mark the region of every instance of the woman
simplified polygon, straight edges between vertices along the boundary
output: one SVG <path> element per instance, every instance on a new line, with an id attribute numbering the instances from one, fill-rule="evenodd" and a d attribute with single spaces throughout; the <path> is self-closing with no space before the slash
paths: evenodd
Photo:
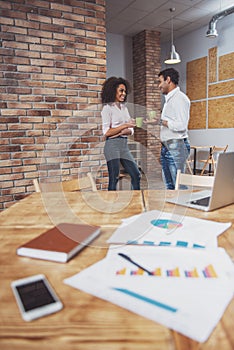
<path id="1" fill-rule="evenodd" d="M 101 113 L 103 133 L 106 138 L 104 153 L 107 163 L 109 178 L 108 190 L 112 191 L 116 190 L 116 186 L 119 178 L 120 166 L 120 163 L 131 178 L 131 185 L 133 190 L 140 190 L 140 173 L 133 157 L 129 150 L 127 142 L 128 135 L 133 135 L 135 123 L 131 118 L 125 103 L 127 96 L 130 91 L 130 85 L 124 78 L 111 77 L 104 82 L 102 90 L 102 98 L 103 108 Z"/>

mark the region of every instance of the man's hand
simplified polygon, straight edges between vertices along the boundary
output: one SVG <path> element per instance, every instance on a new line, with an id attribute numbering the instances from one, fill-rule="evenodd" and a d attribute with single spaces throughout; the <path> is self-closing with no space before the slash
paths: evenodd
<path id="1" fill-rule="evenodd" d="M 146 124 L 158 124 L 158 119 L 154 118 L 150 119 L 147 119 L 143 120 L 143 123 Z"/>
<path id="2" fill-rule="evenodd" d="M 161 125 L 165 127 L 168 127 L 168 121 L 165 120 L 161 120 Z"/>

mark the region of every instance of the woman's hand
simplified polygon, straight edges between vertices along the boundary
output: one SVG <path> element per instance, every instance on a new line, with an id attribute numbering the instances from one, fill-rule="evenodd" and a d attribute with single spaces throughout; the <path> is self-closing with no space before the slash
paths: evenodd
<path id="1" fill-rule="evenodd" d="M 132 133 L 132 131 L 130 129 L 135 127 L 135 122 L 132 118 L 130 121 L 119 126 L 115 128 L 110 128 L 105 135 L 107 137 L 113 138 L 118 136 L 125 135 L 131 135 Z"/>
<path id="2" fill-rule="evenodd" d="M 120 135 L 131 135 L 131 130 L 128 128 L 124 128 L 126 129 L 121 130 Z"/>
<path id="3" fill-rule="evenodd" d="M 136 126 L 136 122 L 135 119 L 130 119 L 130 121 L 122 125 L 123 126 L 125 127 L 123 128 L 134 128 Z"/>

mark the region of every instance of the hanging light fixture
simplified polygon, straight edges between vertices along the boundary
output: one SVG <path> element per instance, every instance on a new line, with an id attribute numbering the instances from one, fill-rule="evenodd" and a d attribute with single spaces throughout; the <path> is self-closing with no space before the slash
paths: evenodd
<path id="1" fill-rule="evenodd" d="M 171 14 L 171 50 L 169 58 L 164 61 L 167 64 L 176 64 L 181 62 L 180 56 L 176 51 L 173 41 L 173 17 Z M 175 8 L 170 8 L 170 11 L 171 13 L 175 11 Z"/>

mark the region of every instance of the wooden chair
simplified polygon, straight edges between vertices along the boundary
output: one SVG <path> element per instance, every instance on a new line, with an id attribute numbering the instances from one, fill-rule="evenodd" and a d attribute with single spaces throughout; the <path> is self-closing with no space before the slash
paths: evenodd
<path id="1" fill-rule="evenodd" d="M 181 170 L 178 170 L 177 173 L 176 181 L 175 186 L 175 190 L 178 190 L 180 185 L 182 185 L 194 187 L 213 187 L 214 180 L 214 176 L 207 176 L 197 175 L 187 174 L 181 173 Z"/>
<path id="2" fill-rule="evenodd" d="M 33 183 L 35 191 L 35 192 L 40 193 L 41 191 L 41 189 L 37 178 L 35 178 L 34 180 L 33 178 Z"/>
<path id="3" fill-rule="evenodd" d="M 207 159 L 199 160 L 199 162 L 203 162 L 204 164 L 203 169 L 202 167 L 201 175 L 203 175 L 207 165 L 211 165 L 213 168 L 213 174 L 215 174 L 216 169 L 217 157 L 218 153 L 225 152 L 227 151 L 228 145 L 221 147 L 213 146 L 209 155 Z"/>
<path id="4" fill-rule="evenodd" d="M 120 171 L 118 180 L 117 189 L 119 190 L 123 190 L 126 186 L 126 184 L 128 184 L 130 180 L 130 178 L 129 174 L 125 172 L 123 167 L 121 165 L 120 167 Z M 125 183 L 125 187 L 124 185 Z M 130 190 L 130 187 L 129 188 Z"/>
<path id="5" fill-rule="evenodd" d="M 77 178 L 77 179 L 68 180 L 60 182 L 52 183 L 39 183 L 37 179 L 33 179 L 33 181 L 34 187 L 36 192 L 58 192 L 62 190 L 65 192 L 69 192 L 86 190 L 97 191 L 96 183 L 95 182 L 90 172 L 86 176 Z"/>
<path id="6" fill-rule="evenodd" d="M 189 159 L 186 160 L 186 164 L 190 174 L 192 175 L 193 173 L 192 169 L 190 164 L 194 161 L 193 160 L 189 158 Z"/>

